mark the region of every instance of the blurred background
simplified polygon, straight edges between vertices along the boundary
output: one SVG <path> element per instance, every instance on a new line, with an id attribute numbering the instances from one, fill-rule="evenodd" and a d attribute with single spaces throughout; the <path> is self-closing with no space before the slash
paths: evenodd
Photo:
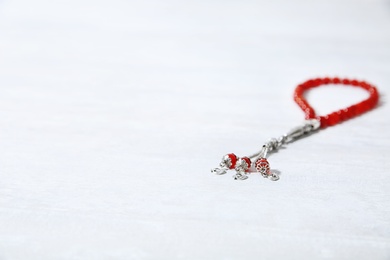
<path id="1" fill-rule="evenodd" d="M 274 1 L 120 1 L 32 1 L 2 0 L 0 7 L 0 259 L 166 259 L 170 258 L 201 259 L 283 258 L 388 259 L 390 255 L 389 150 L 390 140 L 389 109 L 385 101 L 390 82 L 390 2 L 382 0 Z M 278 137 L 305 118 L 292 99 L 294 87 L 307 79 L 320 76 L 337 76 L 363 79 L 377 85 L 382 95 L 381 106 L 367 114 L 298 142 L 276 154 L 272 159 L 282 173 L 280 182 L 273 183 L 254 177 L 245 182 L 235 183 L 230 176 L 211 176 L 208 169 L 217 165 L 222 155 L 231 152 L 241 155 L 254 153 L 269 137 Z M 357 89 L 330 88 L 310 93 L 309 98 L 321 115 L 365 99 L 366 93 Z"/>

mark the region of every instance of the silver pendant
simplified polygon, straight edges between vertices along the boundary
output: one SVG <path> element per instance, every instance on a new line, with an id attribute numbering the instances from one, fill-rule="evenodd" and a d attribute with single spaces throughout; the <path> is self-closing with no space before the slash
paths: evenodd
<path id="1" fill-rule="evenodd" d="M 286 134 L 278 138 L 273 138 L 264 144 L 259 152 L 252 155 L 240 158 L 233 153 L 223 156 L 220 166 L 211 170 L 212 173 L 220 175 L 225 174 L 229 170 L 235 169 L 236 173 L 233 177 L 236 180 L 246 180 L 250 174 L 257 171 L 259 173 L 265 178 L 275 181 L 279 180 L 279 176 L 278 171 L 271 170 L 270 165 L 267 159 L 267 154 L 274 152 L 284 145 L 292 142 L 317 131 L 320 126 L 320 122 L 314 118 L 310 120 L 307 120 L 300 126 L 293 129 Z"/>

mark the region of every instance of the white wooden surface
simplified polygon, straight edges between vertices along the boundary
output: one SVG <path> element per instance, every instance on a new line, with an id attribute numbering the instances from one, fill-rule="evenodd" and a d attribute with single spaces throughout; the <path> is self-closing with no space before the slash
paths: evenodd
<path id="1" fill-rule="evenodd" d="M 317 259 L 390 259 L 390 167 L 389 160 L 390 134 L 388 95 L 390 81 L 390 3 L 382 0 L 328 1 L 156 1 L 18 1 L 0 1 L 0 259 Z M 271 182 L 254 175 L 245 182 L 233 181 L 230 175 L 212 176 L 209 171 L 227 151 L 243 155 L 256 151 L 268 138 L 279 136 L 302 121 L 303 115 L 291 98 L 294 87 L 309 77 L 336 75 L 365 79 L 377 85 L 382 95 L 381 106 L 363 116 L 323 131 L 290 145 L 270 158 L 271 166 L 281 171 L 281 181 Z M 312 91 L 308 98 L 323 114 L 366 97 L 364 90 L 331 88 Z"/>

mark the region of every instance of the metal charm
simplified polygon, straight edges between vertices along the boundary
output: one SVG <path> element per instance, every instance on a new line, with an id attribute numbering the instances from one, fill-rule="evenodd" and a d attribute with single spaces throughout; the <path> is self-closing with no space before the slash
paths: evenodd
<path id="1" fill-rule="evenodd" d="M 248 175 L 252 166 L 265 178 L 275 181 L 279 180 L 279 176 L 276 171 L 272 171 L 267 158 L 267 154 L 274 152 L 284 145 L 295 141 L 316 131 L 320 128 L 320 121 L 314 119 L 306 120 L 302 125 L 295 128 L 278 138 L 273 138 L 271 139 L 263 145 L 261 151 L 250 156 L 241 158 L 239 160 L 235 154 L 228 154 L 223 157 L 220 166 L 211 170 L 214 173 L 219 175 L 224 174 L 230 169 L 236 169 L 236 174 L 232 177 L 236 180 L 244 180 L 248 178 Z"/>
<path id="2" fill-rule="evenodd" d="M 224 156 L 223 157 L 219 165 L 221 167 L 214 168 L 210 171 L 213 173 L 219 175 L 225 174 L 229 169 L 234 169 L 237 161 L 237 156 L 234 154 L 228 154 Z"/>
<path id="3" fill-rule="evenodd" d="M 236 174 L 232 177 L 236 180 L 244 180 L 248 178 L 248 176 L 247 176 L 251 167 L 251 160 L 247 157 L 243 157 L 245 158 L 240 158 L 237 163 L 235 168 L 236 172 Z"/>

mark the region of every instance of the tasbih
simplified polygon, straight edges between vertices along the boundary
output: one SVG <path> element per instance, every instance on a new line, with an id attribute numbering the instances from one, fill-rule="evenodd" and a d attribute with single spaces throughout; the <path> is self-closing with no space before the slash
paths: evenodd
<path id="1" fill-rule="evenodd" d="M 308 80 L 297 86 L 294 92 L 294 100 L 305 113 L 305 119 L 304 123 L 278 138 L 272 138 L 262 146 L 261 151 L 249 156 L 239 158 L 233 153 L 227 154 L 223 157 L 219 167 L 212 169 L 212 173 L 220 175 L 227 173 L 228 170 L 235 170 L 236 174 L 232 177 L 236 180 L 243 180 L 247 179 L 249 174 L 257 171 L 265 178 L 275 181 L 279 179 L 279 175 L 277 171 L 271 170 L 270 165 L 267 159 L 267 155 L 278 150 L 282 146 L 327 127 L 332 126 L 362 114 L 372 109 L 378 104 L 379 96 L 377 89 L 372 84 L 362 81 L 346 79 L 341 79 L 337 77 L 331 78 L 319 78 Z M 310 106 L 304 96 L 305 92 L 310 89 L 330 84 L 334 85 L 358 87 L 366 90 L 369 94 L 368 98 L 358 103 L 337 111 L 324 116 L 317 116 L 314 109 Z"/>

